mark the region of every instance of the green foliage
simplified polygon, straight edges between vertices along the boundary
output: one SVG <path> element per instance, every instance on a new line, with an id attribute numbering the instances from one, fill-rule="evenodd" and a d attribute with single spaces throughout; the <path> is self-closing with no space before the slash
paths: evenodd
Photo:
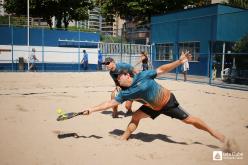
<path id="1" fill-rule="evenodd" d="M 4 24 L 2 25 L 6 24 L 9 24 L 9 18 L 5 16 L 0 16 L 0 24 Z"/>
<path id="2" fill-rule="evenodd" d="M 88 10 L 93 9 L 94 3 L 100 7 L 102 15 L 106 18 L 107 21 L 114 21 L 112 16 L 119 16 L 123 19 L 136 21 L 137 22 L 141 22 L 141 24 L 145 24 L 150 22 L 151 16 L 165 13 L 171 11 L 182 9 L 186 6 L 201 6 L 209 3 L 209 0 L 145 0 L 70 0 L 30 0 L 30 17 L 40 17 L 46 20 L 50 27 L 52 27 L 52 17 L 55 16 L 57 21 L 56 27 L 61 29 L 63 24 L 66 30 L 68 26 L 70 20 L 82 21 L 88 19 Z M 23 15 L 27 15 L 27 0 L 5 0 L 4 7 L 9 14 L 20 16 Z"/>
<path id="3" fill-rule="evenodd" d="M 227 4 L 228 4 L 235 7 L 245 8 L 248 9 L 248 0 L 228 0 Z"/>
<path id="4" fill-rule="evenodd" d="M 7 13 L 12 14 L 19 16 L 22 15 L 26 15 L 27 11 L 27 0 L 5 0 L 4 3 L 4 7 L 7 12 Z"/>
<path id="5" fill-rule="evenodd" d="M 67 28 L 67 30 L 72 31 L 79 31 L 80 29 L 80 32 L 95 32 L 97 31 L 93 30 L 86 28 L 88 29 L 84 28 L 79 28 L 75 26 L 71 26 Z"/>
<path id="6" fill-rule="evenodd" d="M 103 15 L 108 17 L 110 15 L 114 15 L 119 16 L 123 19 L 130 20 L 148 22 L 150 21 L 150 17 L 153 15 L 163 14 L 169 11 L 175 11 L 173 10 L 183 9 L 184 7 L 189 5 L 194 6 L 201 6 L 209 3 L 209 1 L 203 0 L 124 0 L 96 0 L 96 4 L 100 7 Z"/>
<path id="7" fill-rule="evenodd" d="M 245 36 L 235 43 L 234 49 L 233 47 L 234 52 L 239 53 L 248 53 L 248 32 Z"/>
<path id="8" fill-rule="evenodd" d="M 67 28 L 69 23 L 69 21 L 75 20 L 79 21 L 80 20 L 84 20 L 88 19 L 88 10 L 93 8 L 93 1 L 91 0 L 71 0 L 73 1 L 65 0 L 30 0 L 30 16 L 33 17 L 40 17 L 45 19 L 51 28 L 52 26 L 52 17 L 55 16 L 57 21 L 57 27 L 61 29 L 63 23 L 65 28 Z M 10 14 L 18 16 L 27 15 L 27 0 L 5 0 L 4 5 L 5 10 Z"/>
<path id="9" fill-rule="evenodd" d="M 100 40 L 101 42 L 112 43 L 122 43 L 120 42 L 124 43 L 127 43 L 125 39 L 124 41 L 124 38 L 122 38 L 119 36 L 104 35 L 101 34 L 100 36 Z"/>
<path id="10" fill-rule="evenodd" d="M 3 24 L 8 25 L 10 23 L 11 25 L 18 26 L 26 26 L 27 24 L 27 18 L 25 17 L 19 16 L 21 17 L 17 17 L 9 16 L 11 17 L 7 16 L 0 16 L 0 24 Z M 9 19 L 10 17 L 10 21 Z"/>

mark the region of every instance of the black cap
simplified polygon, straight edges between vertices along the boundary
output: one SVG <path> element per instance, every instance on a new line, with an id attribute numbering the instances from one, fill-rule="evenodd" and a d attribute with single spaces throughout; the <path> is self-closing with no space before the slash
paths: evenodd
<path id="1" fill-rule="evenodd" d="M 110 57 L 106 57 L 108 58 L 105 58 L 104 62 L 101 63 L 104 65 L 108 65 L 109 63 L 114 61 L 114 59 Z"/>

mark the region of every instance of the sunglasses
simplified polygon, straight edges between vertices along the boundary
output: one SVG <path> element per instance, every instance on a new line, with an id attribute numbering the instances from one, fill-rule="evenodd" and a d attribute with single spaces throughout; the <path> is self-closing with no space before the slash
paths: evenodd
<path id="1" fill-rule="evenodd" d="M 106 62 L 105 65 L 109 65 L 110 63 L 111 62 Z"/>

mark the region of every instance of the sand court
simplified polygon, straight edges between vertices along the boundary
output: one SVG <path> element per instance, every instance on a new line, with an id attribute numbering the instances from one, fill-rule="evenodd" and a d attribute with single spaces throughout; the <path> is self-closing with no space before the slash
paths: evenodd
<path id="1" fill-rule="evenodd" d="M 112 165 L 117 164 L 125 164 L 134 165 L 141 164 L 145 165 L 154 164 L 187 164 L 196 165 L 201 164 L 205 165 L 214 164 L 227 165 L 231 164 L 240 165 L 245 165 L 248 161 L 248 113 L 247 109 L 248 105 L 248 92 L 221 88 L 202 84 L 170 80 L 156 80 L 161 84 L 171 90 L 175 95 L 181 106 L 189 113 L 199 117 L 203 120 L 211 127 L 236 140 L 243 155 L 241 160 L 238 159 L 213 161 L 213 151 L 221 151 L 222 144 L 205 132 L 185 124 L 178 120 L 161 115 L 157 119 L 153 120 L 148 118 L 141 121 L 138 128 L 127 142 L 119 141 L 118 138 L 126 128 L 132 117 L 124 117 L 126 110 L 123 103 L 119 108 L 119 118 L 113 120 L 110 109 L 103 112 L 98 112 L 88 116 L 79 116 L 72 119 L 60 122 L 56 121 L 57 116 L 56 109 L 60 108 L 66 112 L 78 112 L 83 108 L 99 104 L 110 99 L 110 94 L 114 87 L 114 83 L 107 72 L 90 72 L 86 73 L 0 73 L 0 153 L 0 165 L 11 164 L 11 165 L 28 164 L 55 164 L 64 165 L 71 164 L 76 165 L 89 164 L 93 165 L 104 164 Z M 142 104 L 134 103 L 133 109 L 134 111 Z"/>

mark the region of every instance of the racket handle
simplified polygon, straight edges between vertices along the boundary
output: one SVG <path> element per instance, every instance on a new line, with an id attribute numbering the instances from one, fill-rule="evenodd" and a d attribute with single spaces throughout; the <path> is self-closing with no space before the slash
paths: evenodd
<path id="1" fill-rule="evenodd" d="M 89 110 L 84 110 L 86 111 L 79 112 L 78 115 L 89 115 Z"/>

